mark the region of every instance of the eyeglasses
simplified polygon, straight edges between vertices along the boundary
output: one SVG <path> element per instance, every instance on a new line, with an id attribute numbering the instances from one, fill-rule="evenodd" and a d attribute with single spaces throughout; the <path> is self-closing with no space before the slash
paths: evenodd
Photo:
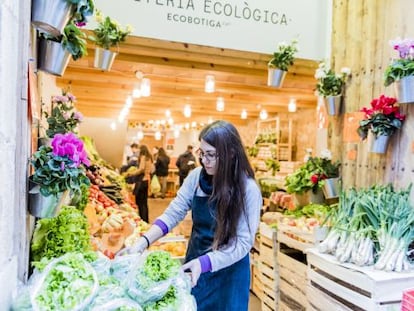
<path id="1" fill-rule="evenodd" d="M 208 152 L 210 151 L 204 152 L 200 149 L 197 150 L 198 156 L 201 160 L 202 159 L 208 160 L 210 162 L 214 162 L 218 158 L 218 154 L 214 152 Z"/>

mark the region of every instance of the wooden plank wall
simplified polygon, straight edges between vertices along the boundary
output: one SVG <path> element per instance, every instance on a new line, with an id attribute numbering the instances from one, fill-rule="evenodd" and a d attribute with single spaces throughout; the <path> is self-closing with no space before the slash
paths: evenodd
<path id="1" fill-rule="evenodd" d="M 378 97 L 382 94 L 389 96 L 395 96 L 394 85 L 385 88 L 383 84 L 383 74 L 391 58 L 397 56 L 388 41 L 398 37 L 405 38 L 414 38 L 414 26 L 412 20 L 412 12 L 414 12 L 414 0 L 333 0 L 333 24 L 331 65 L 338 73 L 342 67 L 350 67 L 353 75 L 347 85 L 344 101 L 343 113 L 338 117 L 329 117 L 329 145 L 335 156 L 343 160 L 342 173 L 344 188 L 355 187 L 366 187 L 376 184 L 385 184 L 391 182 L 398 188 L 407 186 L 414 181 L 414 152 L 413 148 L 414 136 L 414 104 L 401 105 L 401 110 L 408 115 L 402 129 L 396 132 L 392 137 L 387 154 L 383 155 L 370 153 L 366 142 L 360 142 L 344 143 L 342 136 L 345 118 L 349 117 L 349 113 L 358 111 L 363 107 L 369 105 L 371 100 Z M 410 197 L 414 200 L 413 190 Z"/>

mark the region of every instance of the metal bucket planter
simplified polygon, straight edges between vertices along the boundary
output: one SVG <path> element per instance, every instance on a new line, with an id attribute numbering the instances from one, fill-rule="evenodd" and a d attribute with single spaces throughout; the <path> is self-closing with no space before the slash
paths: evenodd
<path id="1" fill-rule="evenodd" d="M 67 190 L 57 195 L 43 196 L 40 192 L 40 186 L 31 182 L 32 187 L 29 191 L 29 211 L 31 215 L 40 218 L 50 218 L 54 217 L 58 215 L 62 206 L 69 203 L 70 199 L 69 190 Z"/>
<path id="2" fill-rule="evenodd" d="M 294 193 L 293 196 L 294 203 L 296 207 L 300 206 L 304 206 L 309 204 L 310 202 L 310 192 L 308 191 L 302 194 Z"/>
<path id="3" fill-rule="evenodd" d="M 316 192 L 310 191 L 309 198 L 310 203 L 319 204 L 321 204 L 325 202 L 324 194 L 323 194 L 322 190 L 318 189 Z"/>
<path id="4" fill-rule="evenodd" d="M 97 47 L 95 50 L 94 67 L 105 71 L 109 71 L 111 68 L 115 58 L 117 54 L 116 52 L 110 50 Z"/>
<path id="5" fill-rule="evenodd" d="M 397 98 L 399 103 L 414 103 L 414 76 L 408 76 L 403 78 L 396 82 L 395 82 Z"/>
<path id="6" fill-rule="evenodd" d="M 368 136 L 369 144 L 371 153 L 385 154 L 387 151 L 390 136 L 382 135 L 376 136 L 369 132 Z"/>
<path id="7" fill-rule="evenodd" d="M 49 33 L 53 36 L 58 36 L 62 33 L 64 28 L 73 14 L 75 6 L 66 0 L 33 0 L 32 3 L 32 19 L 31 19 L 33 26 L 43 32 Z"/>
<path id="8" fill-rule="evenodd" d="M 340 114 L 341 108 L 342 96 L 340 95 L 336 95 L 338 96 L 330 96 L 324 97 L 325 104 L 327 113 L 332 116 L 336 116 Z"/>
<path id="9" fill-rule="evenodd" d="M 339 186 L 339 177 L 335 178 L 329 178 L 324 180 L 324 184 L 322 188 L 323 193 L 325 197 L 325 199 L 331 199 L 338 198 L 340 189 Z"/>
<path id="10" fill-rule="evenodd" d="M 61 43 L 49 40 L 43 39 L 43 38 L 39 40 L 38 69 L 49 73 L 58 76 L 62 76 L 69 62 L 71 55 L 62 45 Z"/>
<path id="11" fill-rule="evenodd" d="M 285 78 L 287 72 L 277 68 L 268 67 L 268 86 L 277 87 L 282 87 L 283 82 Z"/>

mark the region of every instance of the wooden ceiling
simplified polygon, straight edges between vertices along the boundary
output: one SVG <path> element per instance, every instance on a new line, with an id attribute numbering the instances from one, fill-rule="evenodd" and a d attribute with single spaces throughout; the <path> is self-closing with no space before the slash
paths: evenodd
<path id="1" fill-rule="evenodd" d="M 120 45 L 119 52 L 110 71 L 104 71 L 94 68 L 94 45 L 88 46 L 88 56 L 76 61 L 71 60 L 63 76 L 57 79 L 58 86 L 71 91 L 77 98 L 77 109 L 88 117 L 117 118 L 128 96 L 132 94 L 135 85 L 139 82 L 135 73 L 140 70 L 151 82 L 151 97 L 134 98 L 128 117 L 129 122 L 145 122 L 165 119 L 165 110 L 169 109 L 176 125 L 194 121 L 205 124 L 209 119 L 225 119 L 237 125 L 245 124 L 246 120 L 242 120 L 240 116 L 242 109 L 246 109 L 249 119 L 257 119 L 261 109 L 266 109 L 270 117 L 282 112 L 286 113 L 290 97 L 296 98 L 298 109 L 311 108 L 316 107 L 317 99 L 314 93 L 315 83 L 314 72 L 318 65 L 315 61 L 296 59 L 294 65 L 289 70 L 282 88 L 267 87 L 267 63 L 272 55 L 216 48 L 173 42 L 137 37 L 128 37 L 126 42 Z M 203 88 L 206 74 L 214 74 L 216 82 L 216 89 L 214 93 L 206 93 Z M 219 95 L 225 99 L 225 112 L 216 112 L 216 99 Z M 192 118 L 183 117 L 183 109 L 185 104 L 190 104 L 192 109 Z"/>

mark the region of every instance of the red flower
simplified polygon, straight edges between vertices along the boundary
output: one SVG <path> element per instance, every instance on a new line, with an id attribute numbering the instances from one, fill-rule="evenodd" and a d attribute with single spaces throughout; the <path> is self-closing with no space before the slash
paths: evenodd
<path id="1" fill-rule="evenodd" d="M 315 175 L 312 175 L 310 179 L 312 180 L 310 181 L 314 184 L 317 184 L 319 180 L 319 175 L 317 174 L 313 174 Z"/>

